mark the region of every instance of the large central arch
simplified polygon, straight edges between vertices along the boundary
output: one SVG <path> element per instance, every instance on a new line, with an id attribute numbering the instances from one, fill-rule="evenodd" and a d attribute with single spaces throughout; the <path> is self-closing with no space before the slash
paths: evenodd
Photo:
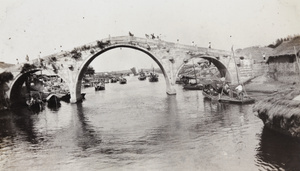
<path id="1" fill-rule="evenodd" d="M 170 94 L 176 94 L 173 89 L 172 89 L 170 80 L 167 75 L 166 71 L 159 59 L 148 50 L 141 47 L 133 46 L 135 45 L 122 44 L 118 44 L 116 45 L 112 45 L 95 53 L 89 57 L 84 60 L 78 70 L 78 72 L 75 79 L 76 83 L 74 83 L 75 86 L 73 90 L 76 92 L 71 92 L 71 101 L 80 101 L 81 99 L 81 87 L 82 81 L 84 74 L 84 72 L 92 61 L 97 57 L 106 52 L 113 49 L 120 48 L 128 48 L 137 50 L 143 52 L 152 58 L 157 64 L 160 68 L 164 76 L 166 84 L 167 93 Z M 75 97 L 72 97 L 72 95 L 74 96 L 75 94 Z"/>

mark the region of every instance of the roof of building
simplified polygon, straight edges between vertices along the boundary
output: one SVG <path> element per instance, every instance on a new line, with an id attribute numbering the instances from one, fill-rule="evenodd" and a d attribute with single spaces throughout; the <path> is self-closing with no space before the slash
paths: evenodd
<path id="1" fill-rule="evenodd" d="M 274 57 L 286 55 L 295 55 L 295 50 L 298 54 L 299 56 L 300 50 L 300 36 L 296 37 L 289 41 L 285 41 L 281 43 L 281 44 L 272 51 L 272 55 L 270 55 L 270 57 Z"/>

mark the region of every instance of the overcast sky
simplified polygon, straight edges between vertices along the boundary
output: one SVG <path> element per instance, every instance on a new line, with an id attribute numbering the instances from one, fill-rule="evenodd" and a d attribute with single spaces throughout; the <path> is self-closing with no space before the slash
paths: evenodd
<path id="1" fill-rule="evenodd" d="M 274 42 L 278 38 L 300 33 L 300 0 L 294 0 L 201 0 L 78 0 L 0 0 L 0 61 L 16 64 L 16 59 L 23 63 L 27 54 L 32 59 L 37 58 L 40 53 L 42 57 L 60 50 L 61 45 L 63 50 L 71 50 L 75 47 L 110 36 L 127 36 L 129 31 L 138 37 L 143 37 L 147 34 L 153 33 L 161 36 L 163 40 L 174 42 L 178 39 L 180 43 L 190 45 L 193 40 L 198 46 L 207 47 L 208 42 L 212 42 L 212 48 L 230 50 L 231 44 L 236 48 L 241 48 L 258 45 L 264 46 Z M 151 67 L 153 59 L 140 52 L 130 49 L 115 49 L 104 54 L 95 59 L 92 64 L 98 71 L 103 70 L 127 69 L 134 66 L 141 67 Z"/>

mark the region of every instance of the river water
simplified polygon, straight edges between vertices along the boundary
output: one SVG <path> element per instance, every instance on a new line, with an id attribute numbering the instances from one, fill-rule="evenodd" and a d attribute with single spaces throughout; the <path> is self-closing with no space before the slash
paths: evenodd
<path id="1" fill-rule="evenodd" d="M 8 112 L 1 112 L 0 119 L 0 170 L 114 170 L 226 170 L 300 170 L 300 142 L 290 138 L 273 132 L 265 128 L 261 120 L 257 118 L 252 110 L 252 105 L 238 105 L 214 103 L 204 100 L 201 91 L 184 91 L 180 85 L 176 85 L 177 96 L 168 96 L 165 91 L 165 81 L 160 75 L 160 82 L 152 83 L 145 81 L 140 81 L 135 77 L 127 77 L 127 84 L 112 83 L 106 84 L 106 90 L 94 92 L 94 88 L 87 88 L 82 90 L 86 95 L 86 99 L 80 104 L 71 104 L 62 102 L 61 108 L 55 109 L 50 109 L 46 107 L 44 111 L 35 114 L 25 109 L 19 109 Z"/>

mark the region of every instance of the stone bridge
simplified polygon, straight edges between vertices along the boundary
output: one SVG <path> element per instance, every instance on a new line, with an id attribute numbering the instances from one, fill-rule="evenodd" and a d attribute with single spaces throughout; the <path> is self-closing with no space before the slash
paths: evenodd
<path id="1" fill-rule="evenodd" d="M 232 52 L 222 50 L 212 49 L 169 42 L 157 39 L 149 39 L 130 36 L 123 36 L 119 37 L 112 37 L 100 40 L 78 47 L 77 47 L 70 51 L 64 51 L 37 59 L 29 62 L 39 67 L 38 69 L 32 70 L 26 73 L 20 74 L 20 70 L 15 68 L 11 68 L 15 76 L 13 81 L 10 82 L 10 88 L 8 96 L 12 102 L 18 97 L 18 93 L 28 74 L 41 70 L 47 70 L 60 76 L 68 85 L 71 97 L 71 102 L 74 103 L 81 100 L 81 85 L 84 73 L 91 62 L 105 52 L 117 48 L 129 48 L 141 51 L 145 53 L 157 63 L 161 70 L 164 76 L 166 84 L 166 93 L 170 95 L 176 94 L 174 86 L 178 73 L 185 63 L 186 63 L 193 58 L 203 58 L 212 62 L 218 69 L 222 77 L 233 84 L 237 84 L 237 75 L 236 64 L 232 57 Z M 252 74 L 241 78 L 242 81 L 250 78 Z"/>

